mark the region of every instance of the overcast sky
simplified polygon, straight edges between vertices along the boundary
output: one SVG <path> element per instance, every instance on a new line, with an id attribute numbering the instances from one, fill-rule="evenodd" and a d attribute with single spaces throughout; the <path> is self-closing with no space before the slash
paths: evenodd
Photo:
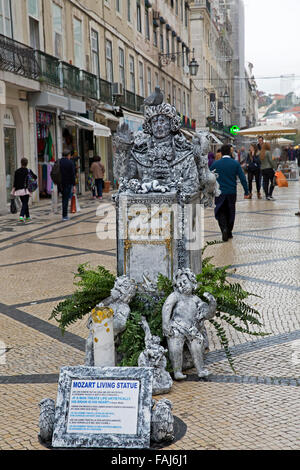
<path id="1" fill-rule="evenodd" d="M 251 62 L 254 66 L 253 72 L 255 77 L 276 76 L 295 74 L 296 76 L 300 77 L 300 0 L 244 0 L 245 8 L 245 21 L 246 53 L 245 57 L 246 63 Z M 288 93 L 293 85 L 293 81 L 276 79 L 272 80 L 268 79 L 257 80 L 258 88 L 269 93 Z M 296 90 L 300 90 L 300 78 L 294 82 Z"/>

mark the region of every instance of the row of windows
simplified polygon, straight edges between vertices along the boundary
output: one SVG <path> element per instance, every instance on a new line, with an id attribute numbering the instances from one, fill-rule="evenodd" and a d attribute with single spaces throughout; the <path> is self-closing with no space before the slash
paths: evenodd
<path id="1" fill-rule="evenodd" d="M 176 106 L 178 110 L 184 114 L 188 114 L 190 107 L 190 98 L 189 93 L 179 87 L 164 77 L 159 80 L 159 74 L 156 70 L 140 61 L 137 64 L 137 74 L 136 71 L 136 61 L 134 55 L 128 54 L 128 63 L 126 63 L 126 58 L 125 49 L 119 46 L 117 50 L 114 50 L 112 40 L 106 39 L 105 46 L 105 76 L 107 81 L 111 83 L 117 81 L 121 83 L 123 88 L 142 96 L 147 96 L 151 94 L 155 85 L 160 85 L 164 93 L 167 100 Z M 63 46 L 63 10 L 58 4 L 53 1 L 52 6 L 53 38 L 53 43 L 54 55 L 59 58 L 63 59 L 64 55 Z M 40 49 L 39 26 L 40 15 L 38 0 L 27 0 L 29 22 L 30 40 L 30 45 L 35 49 Z M 84 69 L 83 59 L 84 55 L 83 44 L 83 25 L 80 19 L 73 17 L 74 66 Z M 0 33 L 4 34 L 8 36 L 12 36 L 12 32 L 11 9 L 10 0 L 0 0 Z M 94 74 L 100 77 L 99 38 L 99 33 L 92 28 L 90 32 L 91 62 L 90 70 Z M 118 65 L 118 70 L 116 75 L 114 71 L 114 63 Z M 167 51 L 170 51 L 169 44 L 167 39 Z M 184 65 L 184 54 L 182 54 L 182 64 Z M 175 43 L 171 50 L 175 52 Z M 128 70 L 128 76 L 126 76 L 126 70 Z"/>
<path id="2" fill-rule="evenodd" d="M 133 1 L 136 1 L 136 5 L 137 25 L 139 32 L 139 25 L 141 28 L 141 0 L 114 0 L 115 4 L 115 9 L 121 16 L 123 13 L 122 7 L 126 7 L 127 13 L 127 19 L 130 23 L 132 20 L 132 5 Z M 188 2 L 183 0 L 170 0 L 170 6 L 175 10 L 175 14 L 178 16 L 180 11 L 181 21 L 185 22 L 186 27 L 188 23 Z M 148 9 L 152 3 L 145 1 L 145 10 L 149 13 Z M 113 5 L 113 0 L 105 0 L 105 3 L 109 6 Z"/>

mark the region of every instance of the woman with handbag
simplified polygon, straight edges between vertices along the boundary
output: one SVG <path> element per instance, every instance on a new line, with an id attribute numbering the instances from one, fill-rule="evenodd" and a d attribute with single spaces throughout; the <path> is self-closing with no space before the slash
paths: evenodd
<path id="1" fill-rule="evenodd" d="M 245 169 L 246 169 L 248 177 L 249 195 L 252 199 L 252 182 L 255 177 L 256 188 L 257 190 L 257 196 L 259 200 L 262 197 L 260 192 L 261 186 L 261 163 L 258 154 L 258 149 L 256 144 L 251 144 L 249 150 L 248 156 L 247 156 Z"/>
<path id="2" fill-rule="evenodd" d="M 12 196 L 19 196 L 22 203 L 19 220 L 24 223 L 32 220 L 29 213 L 29 198 L 32 194 L 30 190 L 35 190 L 37 186 L 31 183 L 37 180 L 37 176 L 31 170 L 27 168 L 28 162 L 27 158 L 23 157 L 21 160 L 21 167 L 15 171 L 13 188 L 11 192 Z"/>
<path id="3" fill-rule="evenodd" d="M 272 196 L 274 188 L 274 184 L 275 168 L 277 167 L 277 163 L 272 159 L 271 148 L 270 144 L 268 142 L 264 142 L 261 149 L 260 153 L 261 169 L 263 180 L 263 187 L 266 198 L 266 200 L 274 200 L 273 196 Z"/>

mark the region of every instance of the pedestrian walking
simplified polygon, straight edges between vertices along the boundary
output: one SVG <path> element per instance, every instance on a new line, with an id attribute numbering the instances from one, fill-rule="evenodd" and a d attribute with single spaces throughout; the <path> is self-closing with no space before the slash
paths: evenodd
<path id="1" fill-rule="evenodd" d="M 62 202 L 62 220 L 65 221 L 69 220 L 68 211 L 68 207 L 70 198 L 72 197 L 72 193 L 74 194 L 76 193 L 75 170 L 73 162 L 71 160 L 71 150 L 66 150 L 63 154 L 63 156 L 60 161 L 61 182 Z"/>
<path id="2" fill-rule="evenodd" d="M 257 199 L 261 199 L 261 170 L 260 168 L 261 164 L 260 159 L 258 153 L 257 145 L 253 143 L 250 146 L 248 155 L 246 161 L 246 169 L 248 177 L 249 197 L 251 200 L 252 196 L 252 185 L 253 179 L 255 179 L 257 194 Z"/>
<path id="3" fill-rule="evenodd" d="M 210 169 L 211 171 L 216 170 L 217 178 L 220 187 L 221 195 L 215 198 L 215 216 L 221 230 L 223 241 L 227 241 L 232 238 L 232 231 L 234 226 L 236 210 L 237 188 L 237 177 L 239 178 L 244 189 L 244 196 L 247 200 L 249 197 L 249 193 L 247 181 L 244 173 L 239 162 L 231 157 L 231 146 L 226 144 L 221 147 L 222 158 L 219 160 L 214 162 Z"/>
<path id="4" fill-rule="evenodd" d="M 259 155 L 262 149 L 263 143 L 264 145 L 264 140 L 263 136 L 259 136 L 258 139 L 257 147 L 258 149 L 258 155 Z"/>
<path id="5" fill-rule="evenodd" d="M 271 148 L 270 144 L 268 142 L 264 142 L 260 154 L 261 170 L 263 181 L 263 189 L 265 194 L 266 200 L 274 200 L 273 196 L 274 184 L 275 169 L 277 166 L 277 162 L 272 159 Z"/>
<path id="6" fill-rule="evenodd" d="M 104 179 L 105 170 L 104 166 L 101 162 L 101 157 L 99 156 L 94 156 L 93 162 L 91 166 L 90 170 L 93 175 L 95 181 L 95 185 L 97 192 L 97 196 L 101 201 L 102 197 L 103 190 L 104 184 Z M 96 192 L 94 189 L 93 191 L 93 196 L 95 200 L 96 197 Z"/>
<path id="7" fill-rule="evenodd" d="M 21 160 L 21 167 L 15 171 L 13 187 L 11 192 L 12 196 L 19 196 L 22 204 L 19 219 L 23 223 L 31 221 L 29 210 L 29 199 L 32 194 L 28 188 L 29 184 L 29 177 L 37 181 L 37 177 L 32 171 L 32 170 L 27 168 L 28 164 L 28 159 L 24 157 Z"/>

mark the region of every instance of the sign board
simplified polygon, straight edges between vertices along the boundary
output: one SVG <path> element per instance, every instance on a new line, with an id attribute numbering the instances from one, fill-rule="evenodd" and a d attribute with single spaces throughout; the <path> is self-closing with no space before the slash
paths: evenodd
<path id="1" fill-rule="evenodd" d="M 52 446 L 57 447 L 138 448 L 148 448 L 150 444 L 150 434 L 152 395 L 152 368 L 124 367 L 89 367 L 83 366 L 69 367 L 62 367 L 60 372 Z"/>

